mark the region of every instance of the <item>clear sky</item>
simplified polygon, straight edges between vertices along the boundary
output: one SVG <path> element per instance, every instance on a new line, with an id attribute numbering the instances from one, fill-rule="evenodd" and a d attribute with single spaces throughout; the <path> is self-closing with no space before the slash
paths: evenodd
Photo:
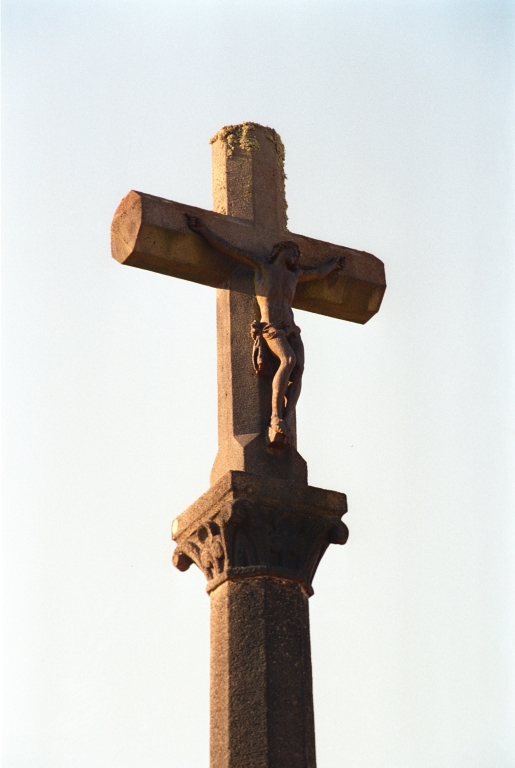
<path id="1" fill-rule="evenodd" d="M 83 2 L 6 0 L 3 7 L 4 177 L 3 305 L 4 399 L 5 768 L 205 768 L 208 764 L 208 600 L 200 572 L 179 573 L 171 565 L 170 521 L 205 491 L 216 448 L 215 292 L 206 287 L 118 265 L 110 258 L 109 225 L 119 200 L 132 188 L 210 209 L 210 137 L 223 125 L 250 120 L 275 127 L 285 144 L 290 230 L 372 252 L 386 263 L 388 287 L 380 313 L 364 326 L 297 312 L 307 352 L 304 390 L 299 405 L 299 450 L 308 462 L 311 484 L 348 493 L 350 543 L 329 550 L 315 579 L 311 610 L 317 748 L 319 768 L 515 768 L 515 753 L 514 272 L 513 202 L 514 66 L 513 4 L 505 2 L 383 2 L 168 0 Z"/>

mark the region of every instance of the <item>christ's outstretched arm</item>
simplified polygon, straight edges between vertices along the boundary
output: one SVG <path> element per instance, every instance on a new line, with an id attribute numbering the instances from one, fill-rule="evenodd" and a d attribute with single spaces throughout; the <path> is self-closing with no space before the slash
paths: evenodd
<path id="1" fill-rule="evenodd" d="M 341 257 L 336 257 L 325 263 L 317 267 L 310 269 L 300 269 L 299 282 L 304 282 L 322 279 L 332 272 L 343 268 L 345 264 L 345 256 L 339 256 Z"/>
<path id="2" fill-rule="evenodd" d="M 186 214 L 185 215 L 187 223 L 191 231 L 202 236 L 209 244 L 222 253 L 229 256 L 248 267 L 255 269 L 261 265 L 261 260 L 252 254 L 248 252 L 233 246 L 210 230 L 203 222 L 200 218 Z"/>

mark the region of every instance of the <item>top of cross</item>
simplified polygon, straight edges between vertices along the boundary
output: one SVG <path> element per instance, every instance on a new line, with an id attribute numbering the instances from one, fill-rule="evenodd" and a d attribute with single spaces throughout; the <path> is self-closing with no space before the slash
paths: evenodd
<path id="1" fill-rule="evenodd" d="M 213 150 L 213 198 L 215 211 L 252 221 L 256 229 L 262 231 L 262 235 L 265 240 L 269 233 L 286 231 L 287 227 L 284 162 L 284 146 L 280 137 L 275 130 L 249 122 L 223 128 L 210 140 Z"/>
<path id="2" fill-rule="evenodd" d="M 309 267 L 317 266 L 332 256 L 346 256 L 346 265 L 343 271 L 320 282 L 299 285 L 293 307 L 359 323 L 366 323 L 379 309 L 386 286 L 383 263 L 371 254 L 286 232 L 286 203 L 284 189 L 284 147 L 278 134 L 273 129 L 247 122 L 242 124 L 223 128 L 211 139 L 213 158 L 213 197 L 215 213 L 139 192 L 130 192 L 117 209 L 112 226 L 112 255 L 119 262 L 216 287 L 220 286 L 238 265 L 231 259 L 217 252 L 188 229 L 184 213 L 200 216 L 212 230 L 236 246 L 264 254 L 269 252 L 274 243 L 287 237 L 294 240 L 300 247 L 302 265 Z"/>

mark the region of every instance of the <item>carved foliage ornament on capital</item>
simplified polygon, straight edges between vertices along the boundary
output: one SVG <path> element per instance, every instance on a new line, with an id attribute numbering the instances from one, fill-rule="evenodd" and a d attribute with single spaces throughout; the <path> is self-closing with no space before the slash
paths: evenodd
<path id="1" fill-rule="evenodd" d="M 338 517 L 303 513 L 283 505 L 268 508 L 248 499 L 240 498 L 225 503 L 218 512 L 179 540 L 173 556 L 173 563 L 180 571 L 185 571 L 194 563 L 202 570 L 208 582 L 206 591 L 210 592 L 226 580 L 267 576 L 299 581 L 308 596 L 313 594 L 312 581 L 319 563 L 329 544 L 345 544 L 348 537 L 348 528 Z"/>

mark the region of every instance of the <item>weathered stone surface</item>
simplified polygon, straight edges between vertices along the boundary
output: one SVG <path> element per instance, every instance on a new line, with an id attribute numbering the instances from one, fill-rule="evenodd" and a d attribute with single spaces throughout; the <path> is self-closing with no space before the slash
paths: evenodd
<path id="1" fill-rule="evenodd" d="M 211 691 L 210 768 L 312 768 L 316 767 L 308 604 L 307 595 L 298 583 L 265 577 L 238 581 L 227 581 L 211 593 Z"/>
<path id="2" fill-rule="evenodd" d="M 252 221 L 255 229 L 262 232 L 265 238 L 272 232 L 285 232 L 287 228 L 284 163 L 284 145 L 275 130 L 253 123 L 244 124 L 224 127 L 211 139 L 212 151 L 212 186 L 214 210 L 220 213 Z"/>

